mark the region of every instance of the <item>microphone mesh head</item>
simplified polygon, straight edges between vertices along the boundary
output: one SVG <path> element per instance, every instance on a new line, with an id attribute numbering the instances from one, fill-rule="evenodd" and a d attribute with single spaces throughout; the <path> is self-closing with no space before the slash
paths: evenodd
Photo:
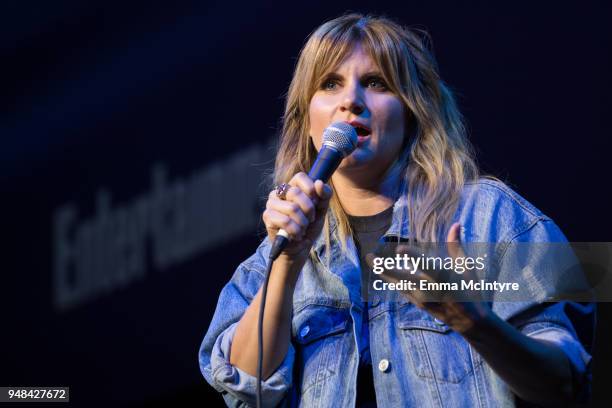
<path id="1" fill-rule="evenodd" d="M 323 140 L 322 144 L 338 150 L 345 157 L 351 154 L 356 147 L 358 142 L 358 139 L 356 131 L 352 126 L 344 122 L 337 122 L 328 126 L 323 133 Z"/>

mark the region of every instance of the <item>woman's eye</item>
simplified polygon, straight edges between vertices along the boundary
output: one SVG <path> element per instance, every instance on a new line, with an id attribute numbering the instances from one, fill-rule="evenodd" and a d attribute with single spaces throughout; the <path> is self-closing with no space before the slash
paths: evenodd
<path id="1" fill-rule="evenodd" d="M 382 90 L 386 90 L 387 88 L 386 84 L 385 83 L 382 79 L 378 78 L 371 78 L 366 81 L 367 86 L 371 88 Z"/>
<path id="2" fill-rule="evenodd" d="M 336 89 L 338 84 L 337 81 L 338 80 L 327 80 L 323 82 L 322 87 L 325 90 L 334 90 Z"/>

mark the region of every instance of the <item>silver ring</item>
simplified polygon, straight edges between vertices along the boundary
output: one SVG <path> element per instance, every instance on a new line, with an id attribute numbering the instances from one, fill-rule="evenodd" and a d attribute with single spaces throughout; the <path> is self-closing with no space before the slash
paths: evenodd
<path id="1" fill-rule="evenodd" d="M 287 193 L 290 187 L 290 185 L 286 183 L 282 183 L 276 187 L 276 193 L 277 197 L 281 199 L 281 200 L 285 200 L 286 198 Z"/>

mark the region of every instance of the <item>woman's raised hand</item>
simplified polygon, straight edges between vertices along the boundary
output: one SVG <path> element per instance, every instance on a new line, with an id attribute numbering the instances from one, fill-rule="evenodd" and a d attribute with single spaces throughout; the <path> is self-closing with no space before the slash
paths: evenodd
<path id="1" fill-rule="evenodd" d="M 286 192 L 284 199 L 278 196 L 276 189 L 270 192 L 262 218 L 266 226 L 269 239 L 273 242 L 280 228 L 289 234 L 290 242 L 281 254 L 289 257 L 306 256 L 312 244 L 321 232 L 332 192 L 331 187 L 320 180 L 312 181 L 305 172 L 299 172 L 288 182 L 289 188 Z"/>

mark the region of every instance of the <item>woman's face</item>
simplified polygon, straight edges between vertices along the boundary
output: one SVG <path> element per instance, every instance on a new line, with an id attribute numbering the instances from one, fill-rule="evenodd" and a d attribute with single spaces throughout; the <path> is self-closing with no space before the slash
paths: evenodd
<path id="1" fill-rule="evenodd" d="M 356 128 L 358 136 L 358 145 L 355 151 L 341 163 L 340 168 L 345 171 L 353 169 L 366 170 L 373 175 L 381 175 L 397 157 L 401 148 L 405 132 L 405 110 L 400 98 L 388 89 L 377 66 L 370 56 L 360 46 L 356 46 L 348 57 L 322 80 L 321 84 L 311 100 L 309 109 L 310 121 L 310 135 L 317 150 L 321 149 L 323 132 L 327 126 L 337 121 L 348 122 Z"/>

